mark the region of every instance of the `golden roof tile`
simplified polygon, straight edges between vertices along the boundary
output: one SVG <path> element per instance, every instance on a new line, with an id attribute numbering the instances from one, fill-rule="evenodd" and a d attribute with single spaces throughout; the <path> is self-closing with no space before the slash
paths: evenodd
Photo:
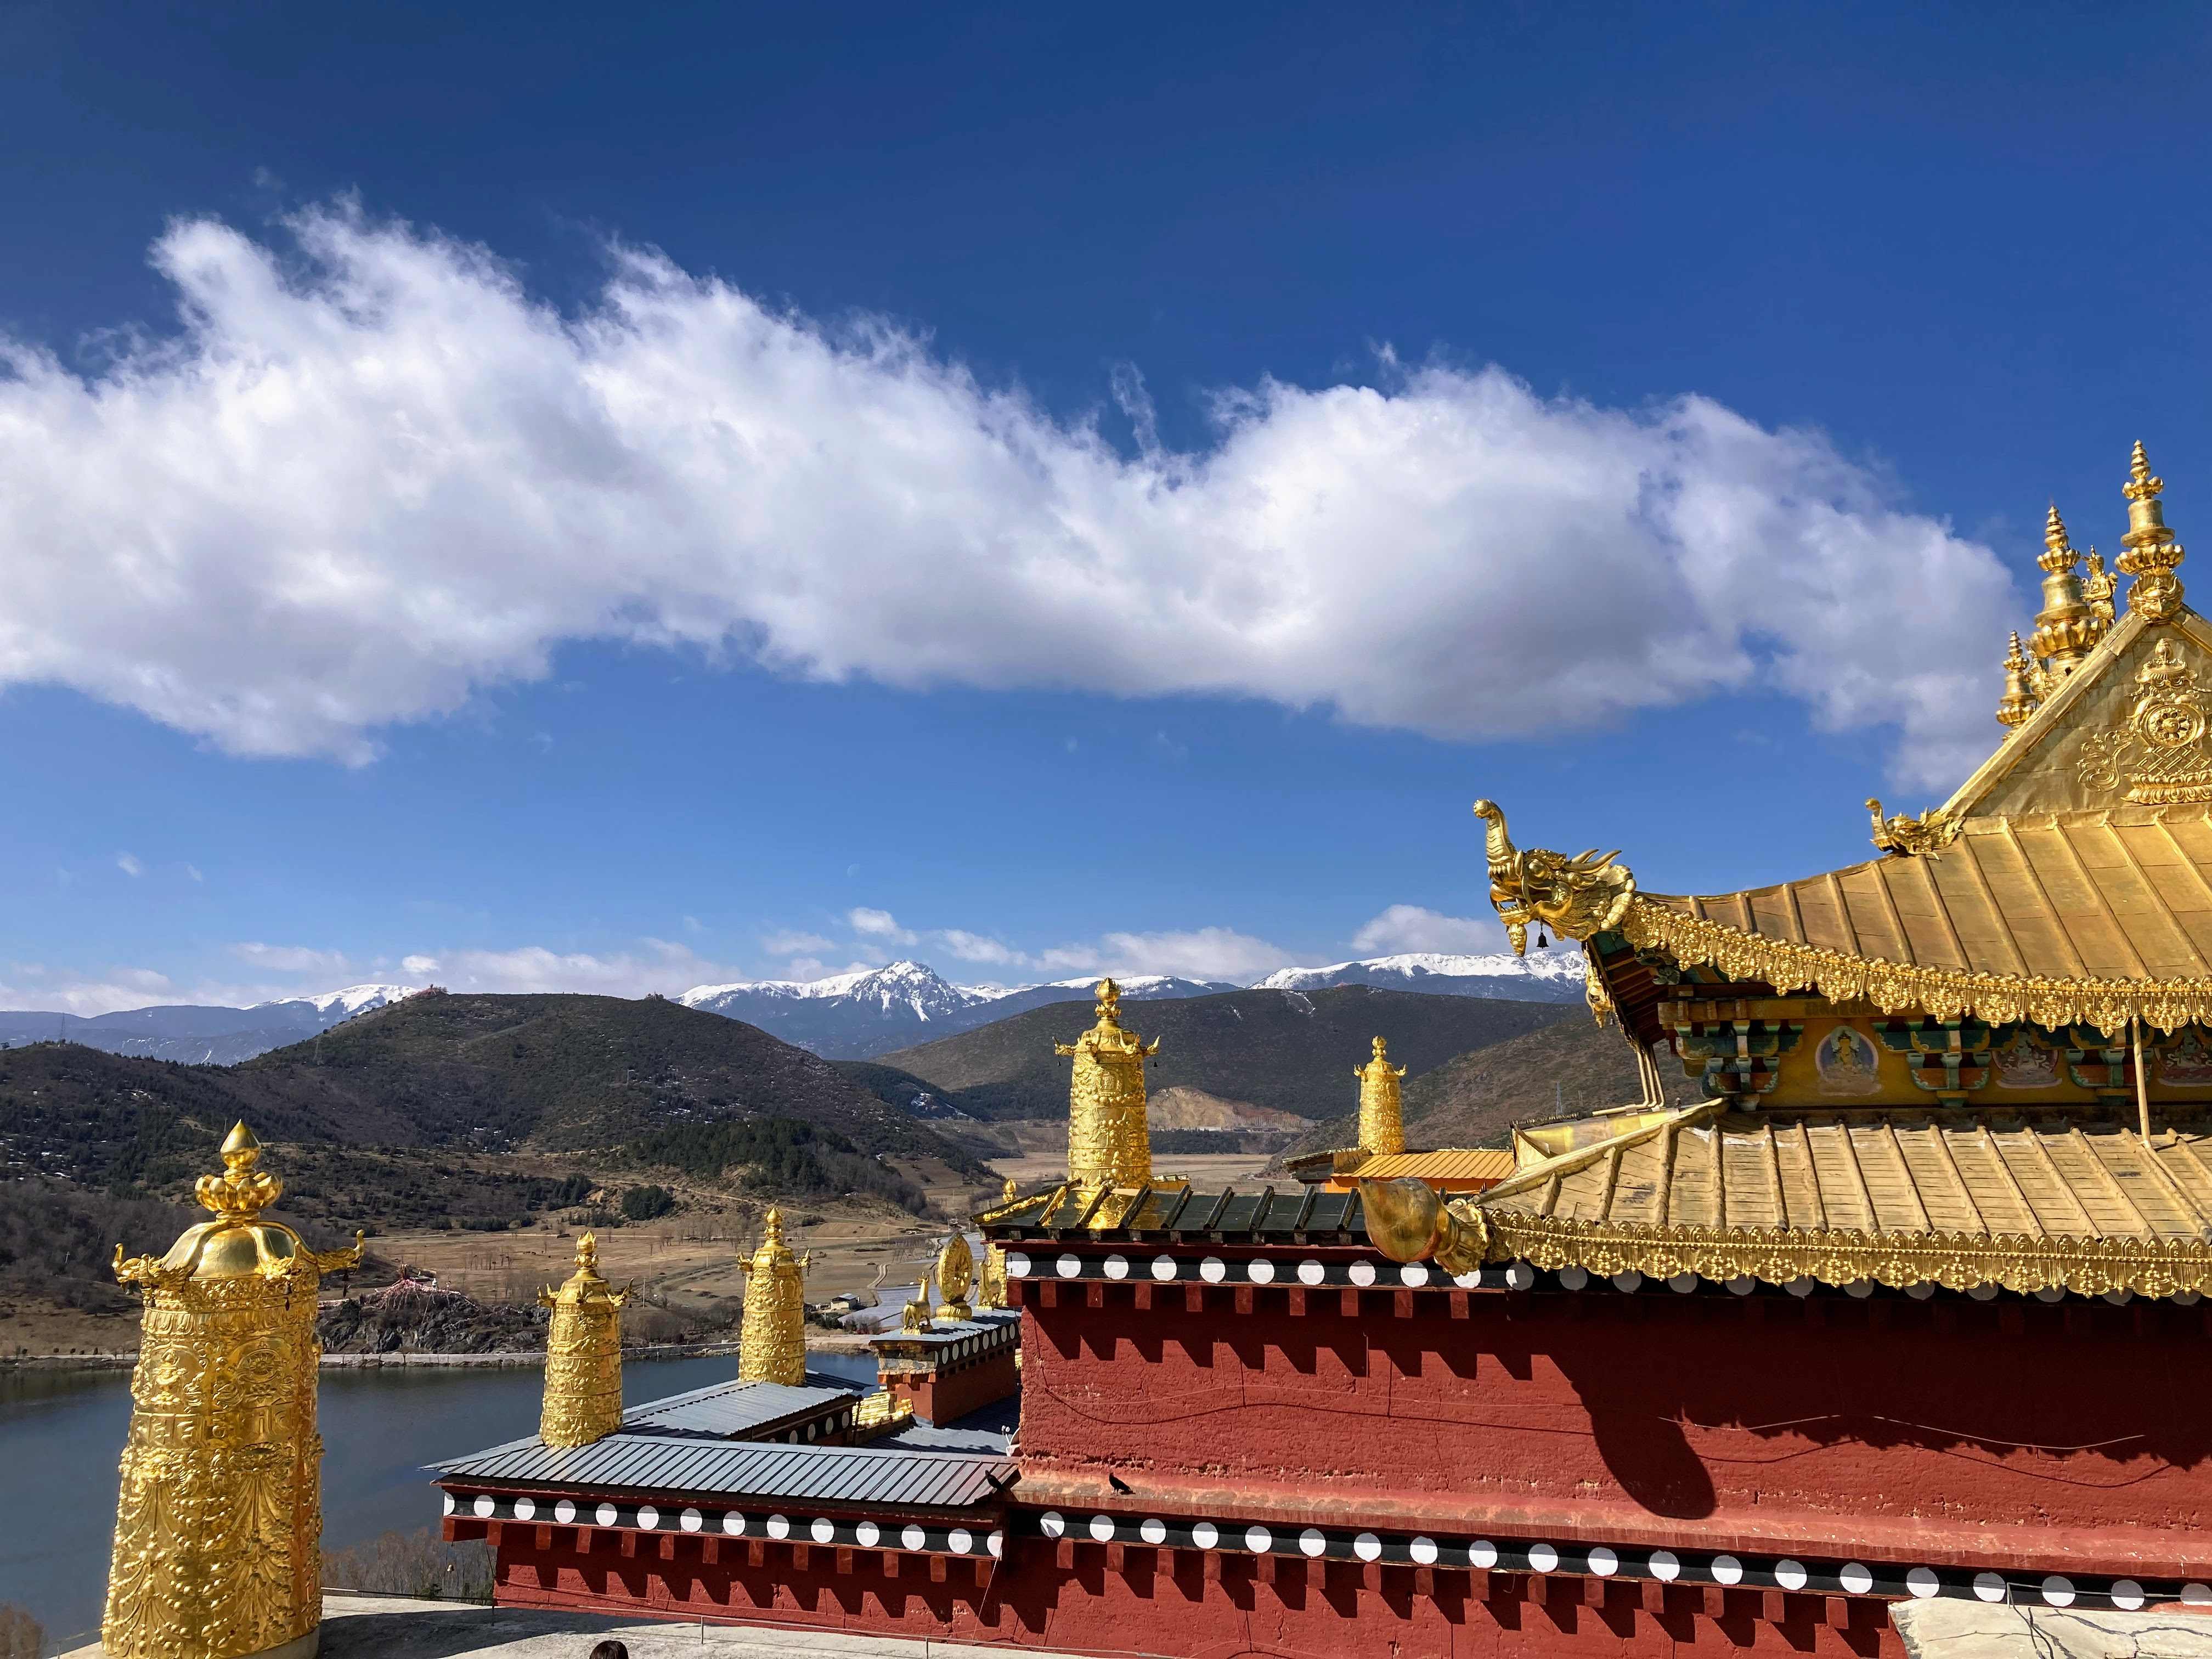
<path id="1" fill-rule="evenodd" d="M 1524 1169 L 1457 1212 L 1478 1218 L 1489 1258 L 1668 1276 L 1687 1271 L 1721 1279 L 1744 1274 L 1780 1282 L 1802 1275 L 1829 1283 L 1998 1283 L 2020 1291 L 2058 1286 L 2089 1294 L 2124 1288 L 2151 1295 L 2212 1287 L 2212 1134 L 2200 1126 L 2144 1136 L 2115 1122 L 1992 1121 L 1982 1115 L 1737 1115 L 1711 1103 L 1675 1110 L 1627 1135 L 1589 1144 Z"/>

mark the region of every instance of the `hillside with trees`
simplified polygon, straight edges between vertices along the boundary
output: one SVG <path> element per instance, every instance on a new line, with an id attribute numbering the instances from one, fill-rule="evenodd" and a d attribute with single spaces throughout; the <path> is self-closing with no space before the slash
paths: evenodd
<path id="1" fill-rule="evenodd" d="M 1358 1100 L 1352 1070 L 1368 1059 L 1373 1036 L 1388 1038 L 1393 1060 L 1417 1076 L 1456 1056 L 1566 1021 L 1588 1022 L 1588 1011 L 1576 1005 L 1425 995 L 1361 985 L 1310 992 L 1255 990 L 1122 1006 L 1124 1023 L 1161 1046 L 1147 1070 L 1148 1088 L 1156 1093 L 1180 1085 L 1315 1120 L 1334 1118 Z M 927 1117 L 956 1112 L 973 1119 L 1049 1118 L 1066 1114 L 1070 1061 L 1055 1054 L 1054 1043 L 1071 1041 L 1091 1023 L 1088 1009 L 1063 1005 L 1041 1008 L 984 1027 L 865 1061 L 838 1062 L 842 1073 L 893 1103 Z"/>

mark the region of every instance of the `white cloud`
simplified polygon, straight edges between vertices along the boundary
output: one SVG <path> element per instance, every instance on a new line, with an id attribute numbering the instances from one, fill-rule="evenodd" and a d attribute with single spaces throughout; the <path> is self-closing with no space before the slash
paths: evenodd
<path id="1" fill-rule="evenodd" d="M 235 954 L 261 968 L 277 972 L 343 975 L 348 969 L 348 958 L 342 951 L 318 950 L 301 946 L 281 946 L 256 942 L 236 943 L 232 948 Z"/>
<path id="2" fill-rule="evenodd" d="M 1104 935 L 1095 946 L 1065 946 L 1039 954 L 1037 965 L 1072 972 L 1101 972 L 1121 975 L 1158 973 L 1202 980 L 1249 981 L 1281 966 L 1290 959 L 1281 949 L 1262 939 L 1220 927 L 1142 933 L 1114 931 Z"/>
<path id="3" fill-rule="evenodd" d="M 761 940 L 762 950 L 775 956 L 809 955 L 836 949 L 832 940 L 819 934 L 804 931 L 779 931 L 764 935 Z"/>
<path id="4" fill-rule="evenodd" d="M 1351 940 L 1356 956 L 1374 956 L 1421 952 L 1452 954 L 1496 952 L 1507 947 L 1507 940 L 1501 924 L 1493 916 L 1454 917 L 1413 904 L 1393 904 L 1362 926 Z"/>
<path id="5" fill-rule="evenodd" d="M 961 961 L 1006 965 L 1026 965 L 1030 959 L 1024 953 L 994 937 L 960 929 L 943 929 L 931 933 L 932 940 L 946 953 Z"/>
<path id="6" fill-rule="evenodd" d="M 115 860 L 117 867 L 127 875 L 134 878 L 143 876 L 145 870 L 142 861 L 128 851 L 118 854 Z"/>
<path id="7" fill-rule="evenodd" d="M 104 975 L 70 976 L 66 970 L 50 970 L 37 964 L 13 964 L 17 977 L 39 983 L 0 983 L 0 1008 L 59 1012 L 83 1018 L 179 1000 L 172 980 L 155 970 L 123 967 L 106 969 Z"/>
<path id="8" fill-rule="evenodd" d="M 422 954 L 410 954 L 402 959 L 401 965 L 403 971 L 411 976 L 420 977 L 438 972 L 442 965 L 437 957 Z"/>
<path id="9" fill-rule="evenodd" d="M 673 995 L 698 984 L 730 982 L 743 976 L 728 966 L 708 962 L 678 943 L 647 939 L 636 950 L 607 954 L 562 952 L 534 945 L 499 951 L 477 949 L 441 951 L 436 957 L 409 957 L 404 964 L 410 974 L 436 971 L 447 989 L 456 992 L 510 993 L 582 993 L 633 998 L 653 992 Z"/>
<path id="10" fill-rule="evenodd" d="M 886 321 L 827 326 L 636 251 L 615 249 L 605 291 L 569 316 L 538 301 L 488 252 L 339 206 L 297 215 L 282 246 L 205 219 L 175 223 L 153 249 L 183 319 L 170 339 L 118 336 L 88 376 L 37 346 L 0 339 L 1 681 L 65 684 L 245 753 L 371 757 L 380 726 L 452 713 L 481 688 L 543 677 L 562 641 L 596 638 L 695 649 L 819 679 L 1248 696 L 1453 737 L 1565 729 L 1761 683 L 1804 700 L 1824 726 L 1901 725 L 1900 777 L 1936 783 L 1985 754 L 1999 641 L 1960 645 L 1959 631 L 2024 609 L 1991 552 L 1895 505 L 1886 481 L 1809 431 L 1769 431 L 1694 395 L 1626 411 L 1538 395 L 1502 370 L 1376 362 L 1374 385 L 1304 388 L 1270 380 L 1217 395 L 1215 438 L 1200 452 L 1119 453 L 1086 422 L 1056 419 L 1016 391 L 992 388 Z M 1112 393 L 1133 405 L 1142 386 L 1124 374 Z"/>
<path id="11" fill-rule="evenodd" d="M 917 942 L 918 935 L 899 926 L 890 912 L 867 907 L 857 907 L 848 912 L 847 922 L 855 933 L 872 939 L 878 939 L 899 945 L 911 945 Z"/>

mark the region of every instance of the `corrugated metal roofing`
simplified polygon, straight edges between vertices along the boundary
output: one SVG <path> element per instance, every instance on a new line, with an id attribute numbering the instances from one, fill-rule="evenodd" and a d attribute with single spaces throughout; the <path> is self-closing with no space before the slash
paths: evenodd
<path id="1" fill-rule="evenodd" d="M 946 1345 L 975 1336 L 994 1340 L 1005 1336 L 1008 1327 L 1018 1327 L 1020 1315 L 1012 1311 L 981 1310 L 969 1321 L 934 1322 L 925 1330 L 908 1331 L 897 1325 L 873 1334 L 872 1344 L 902 1342 Z"/>
<path id="2" fill-rule="evenodd" d="M 624 1413 L 624 1427 L 633 1430 L 655 1429 L 672 1433 L 740 1438 L 771 1423 L 813 1417 L 854 1403 L 858 1389 L 827 1378 L 803 1388 L 764 1382 L 728 1382 L 631 1407 Z"/>
<path id="3" fill-rule="evenodd" d="M 433 1466 L 444 1481 L 529 1486 L 581 1492 L 635 1492 L 706 1498 L 750 1498 L 931 1509 L 957 1509 L 985 1501 L 1013 1479 L 1017 1467 L 1010 1459 L 957 1452 L 872 1447 L 847 1448 L 678 1439 L 622 1431 L 582 1448 L 551 1449 L 533 1438 Z"/>
<path id="4" fill-rule="evenodd" d="M 1115 1224 L 1085 1224 L 1090 1206 L 1062 1186 L 994 1210 L 983 1227 L 988 1237 L 998 1242 L 1043 1236 L 1183 1237 L 1246 1237 L 1257 1243 L 1325 1241 L 1339 1236 L 1346 1243 L 1365 1240 L 1364 1218 L 1357 1192 L 1318 1194 L 1301 1182 L 1283 1191 L 1272 1187 L 1202 1192 L 1183 1188 L 1140 1190 Z"/>

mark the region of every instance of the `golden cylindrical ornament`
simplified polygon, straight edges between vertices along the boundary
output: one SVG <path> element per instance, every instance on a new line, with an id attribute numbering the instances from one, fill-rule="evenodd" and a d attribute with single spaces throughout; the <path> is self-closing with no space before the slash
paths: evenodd
<path id="1" fill-rule="evenodd" d="M 111 1659 L 228 1659 L 313 1653 L 320 1620 L 319 1437 L 316 1427 L 318 1285 L 323 1272 L 358 1263 L 362 1248 L 317 1254 L 283 1224 L 258 1218 L 283 1190 L 276 1178 L 256 1169 L 261 1148 L 241 1123 L 223 1144 L 224 1175 L 200 1178 L 197 1196 L 217 1218 L 187 1231 L 163 1258 L 116 1259 L 118 1279 L 143 1286 L 146 1305 L 120 1487 L 101 1642 Z"/>
<path id="2" fill-rule="evenodd" d="M 1358 1146 L 1371 1154 L 1391 1155 L 1403 1153 L 1405 1146 L 1402 1122 L 1401 1084 L 1406 1070 L 1389 1063 L 1387 1041 L 1379 1035 L 1372 1039 L 1370 1061 L 1353 1073 L 1360 1085 Z"/>
<path id="3" fill-rule="evenodd" d="M 1118 1018 L 1119 987 L 1109 977 L 1097 986 L 1097 1024 L 1071 1044 L 1055 1044 L 1055 1053 L 1073 1058 L 1070 1098 L 1068 1181 L 1078 1188 L 1138 1188 L 1151 1182 L 1152 1174 L 1144 1062 L 1158 1049 L 1121 1026 Z"/>
<path id="4" fill-rule="evenodd" d="M 623 1420 L 620 1311 L 629 1292 L 615 1291 L 596 1269 L 596 1235 L 587 1231 L 578 1241 L 575 1273 L 557 1290 L 540 1288 L 539 1303 L 550 1310 L 541 1417 L 540 1439 L 548 1447 L 571 1448 L 592 1443 L 618 1429 Z"/>
<path id="5" fill-rule="evenodd" d="M 804 1384 L 805 1374 L 805 1309 L 802 1279 L 810 1258 L 794 1255 L 785 1243 L 780 1209 L 768 1211 L 764 1240 L 750 1259 L 739 1263 L 747 1278 L 740 1336 L 739 1380 L 750 1382 L 772 1382 L 793 1386 Z"/>

